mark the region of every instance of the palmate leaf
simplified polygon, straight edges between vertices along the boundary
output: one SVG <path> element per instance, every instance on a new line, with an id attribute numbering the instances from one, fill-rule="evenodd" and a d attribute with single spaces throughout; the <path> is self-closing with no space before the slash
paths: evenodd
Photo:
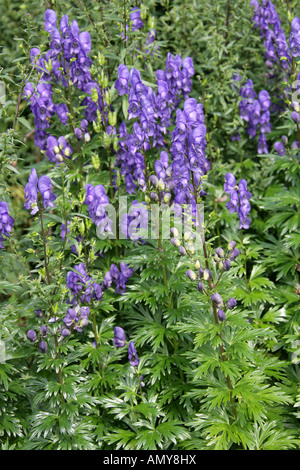
<path id="1" fill-rule="evenodd" d="M 252 438 L 249 444 L 249 449 L 254 450 L 283 450 L 292 449 L 296 447 L 299 448 L 300 443 L 300 439 L 295 437 L 291 431 L 278 428 L 276 421 L 272 421 L 261 424 L 255 423 L 251 432 L 251 436 Z"/>
<path id="2" fill-rule="evenodd" d="M 241 444 L 246 448 L 250 445 L 251 437 L 249 430 L 247 426 L 242 426 L 230 416 L 226 412 L 223 408 L 215 408 L 209 413 L 197 413 L 194 418 L 192 418 L 189 424 L 197 433 L 201 432 L 199 437 L 205 439 L 207 444 L 207 447 L 216 450 L 229 450 L 233 444 Z"/>

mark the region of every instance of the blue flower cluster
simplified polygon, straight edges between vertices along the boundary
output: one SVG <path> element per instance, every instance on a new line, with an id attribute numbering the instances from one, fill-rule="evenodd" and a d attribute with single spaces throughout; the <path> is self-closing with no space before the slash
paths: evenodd
<path id="1" fill-rule="evenodd" d="M 11 233 L 14 222 L 14 220 L 9 213 L 8 206 L 6 202 L 2 201 L 0 203 L 0 248 L 3 249 L 4 247 L 2 242 L 5 241 L 5 237 L 10 237 L 10 233 Z"/>
<path id="2" fill-rule="evenodd" d="M 56 114 L 63 125 L 69 124 L 70 111 L 64 102 L 57 104 L 53 103 L 53 85 L 60 84 L 64 87 L 68 88 L 72 86 L 88 95 L 81 101 L 81 106 L 85 107 L 85 118 L 81 122 L 80 127 L 75 127 L 75 137 L 80 141 L 83 137 L 87 142 L 90 138 L 87 128 L 89 122 L 96 121 L 98 117 L 98 111 L 102 112 L 102 119 L 107 119 L 103 114 L 103 108 L 106 104 L 99 83 L 92 79 L 90 69 L 92 62 L 88 55 L 91 50 L 91 38 L 88 32 L 81 32 L 75 19 L 70 25 L 68 15 L 64 15 L 60 20 L 59 29 L 57 25 L 57 16 L 54 10 L 48 9 L 45 13 L 45 30 L 49 33 L 50 47 L 43 55 L 39 48 L 33 48 L 30 55 L 32 63 L 39 73 L 39 81 L 36 88 L 28 81 L 24 88 L 24 97 L 29 103 L 35 118 L 35 144 L 42 150 L 46 152 L 46 156 L 55 163 L 61 163 L 65 157 L 69 158 L 74 151 L 64 136 L 56 137 L 47 132 L 52 119 Z"/>
<path id="3" fill-rule="evenodd" d="M 128 133 L 125 122 L 120 124 L 119 133 L 120 139 L 116 165 L 121 168 L 121 172 L 124 176 L 128 194 L 135 192 L 136 181 L 142 190 L 146 191 L 144 152 L 151 148 L 151 140 L 153 147 L 159 146 L 164 148 L 164 137 L 171 122 L 172 112 L 178 105 L 182 96 L 186 99 L 191 90 L 191 77 L 194 73 L 192 58 L 188 57 L 182 60 L 179 55 L 173 56 L 168 54 L 165 70 L 156 70 L 157 95 L 150 86 L 146 86 L 142 81 L 139 71 L 133 68 L 129 71 L 125 65 L 119 65 L 118 70 L 118 78 L 114 85 L 121 96 L 127 93 L 129 102 L 128 111 L 128 119 L 139 119 L 133 125 L 133 134 Z"/>
<path id="4" fill-rule="evenodd" d="M 38 179 L 36 171 L 33 167 L 32 169 L 28 181 L 24 189 L 25 193 L 24 197 L 25 201 L 24 205 L 25 209 L 30 210 L 32 215 L 36 214 L 38 211 L 38 190 L 42 197 L 44 209 L 48 208 L 46 207 L 54 208 L 54 200 L 56 199 L 56 195 L 52 191 L 52 186 L 51 179 L 47 176 L 42 176 Z"/>
<path id="5" fill-rule="evenodd" d="M 269 0 L 261 0 L 261 5 L 258 0 L 251 0 L 251 4 L 254 8 L 254 13 L 253 20 L 255 28 L 259 28 L 261 36 L 264 40 L 264 44 L 266 51 L 265 55 L 266 61 L 266 65 L 271 68 L 275 62 L 280 63 L 285 71 L 289 71 L 291 64 L 291 57 L 288 43 L 284 32 L 281 26 L 281 23 L 274 4 Z"/>
<path id="6" fill-rule="evenodd" d="M 249 200 L 252 195 L 247 189 L 247 183 L 245 179 L 241 179 L 237 187 L 236 184 L 236 179 L 232 173 L 226 173 L 225 178 L 224 191 L 229 194 L 230 198 L 229 202 L 226 203 L 226 206 L 230 213 L 237 212 L 239 217 L 240 221 L 239 229 L 249 229 L 250 223 L 251 222 L 248 216 L 251 210 L 251 206 Z"/>
<path id="7" fill-rule="evenodd" d="M 107 214 L 105 209 L 109 203 L 109 199 L 106 193 L 104 186 L 100 184 L 95 186 L 95 187 L 91 184 L 87 184 L 85 188 L 86 190 L 86 197 L 83 203 L 87 205 L 89 214 L 92 220 L 99 229 L 100 233 L 104 231 L 109 232 L 112 230 L 112 220 L 108 218 Z"/>
<path id="8" fill-rule="evenodd" d="M 86 306 L 80 308 L 77 304 L 74 308 L 70 308 L 67 312 L 65 317 L 64 317 L 63 321 L 66 327 L 62 329 L 62 336 L 64 337 L 69 336 L 74 329 L 79 332 L 82 332 L 84 327 L 87 326 L 90 313 L 90 308 Z"/>
<path id="9" fill-rule="evenodd" d="M 259 131 L 258 145 L 257 150 L 259 154 L 268 153 L 268 148 L 266 134 L 271 132 L 270 113 L 271 101 L 269 93 L 265 90 L 259 91 L 258 97 L 254 89 L 252 80 L 248 79 L 244 85 L 239 88 L 239 95 L 243 98 L 240 102 L 240 116 L 244 121 L 248 123 L 247 132 L 253 140 Z M 238 88 L 237 84 L 242 78 L 235 74 L 234 79 L 234 87 Z M 234 135 L 233 140 L 239 140 L 240 136 L 238 132 Z"/>
<path id="10" fill-rule="evenodd" d="M 109 271 L 107 271 L 104 277 L 102 284 L 102 289 L 104 290 L 110 288 L 114 283 L 115 289 L 115 293 L 123 294 L 125 292 L 127 280 L 132 276 L 133 272 L 131 268 L 127 264 L 120 262 L 120 271 L 115 264 L 112 264 Z"/>
<path id="11" fill-rule="evenodd" d="M 73 298 L 69 298 L 68 302 L 73 305 L 77 305 L 79 303 L 86 303 L 90 304 L 92 299 L 94 299 L 98 301 L 102 301 L 103 295 L 101 285 L 97 283 L 87 274 L 86 269 L 84 263 L 80 263 L 79 265 L 75 265 L 73 271 L 68 271 L 66 279 L 66 284 Z"/>
<path id="12" fill-rule="evenodd" d="M 193 186 L 199 188 L 202 176 L 210 169 L 210 163 L 206 158 L 205 154 L 207 142 L 206 139 L 206 128 L 204 122 L 203 105 L 193 98 L 187 98 L 184 103 L 183 110 L 176 109 L 176 125 L 172 133 L 172 139 L 170 151 L 172 162 L 171 166 L 172 172 L 172 177 L 175 184 L 174 191 L 175 196 L 174 202 L 180 204 L 195 204 L 195 198 L 193 194 Z"/>

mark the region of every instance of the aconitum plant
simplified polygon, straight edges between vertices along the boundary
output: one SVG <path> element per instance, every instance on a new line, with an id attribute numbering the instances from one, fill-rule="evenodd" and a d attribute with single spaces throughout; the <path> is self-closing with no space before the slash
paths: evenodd
<path id="1" fill-rule="evenodd" d="M 111 453 L 118 450 L 182 453 L 209 450 L 299 449 L 298 319 L 299 295 L 299 181 L 300 109 L 298 101 L 299 55 L 299 15 L 292 2 L 287 2 L 288 16 L 283 5 L 266 1 L 211 2 L 141 2 L 133 1 L 50 3 L 40 9 L 24 0 L 21 19 L 13 1 L 8 3 L 0 28 L 6 38 L 10 30 L 19 41 L 7 41 L 0 59 L 6 98 L 1 97 L 0 180 L 0 448 L 22 450 L 98 450 Z"/>

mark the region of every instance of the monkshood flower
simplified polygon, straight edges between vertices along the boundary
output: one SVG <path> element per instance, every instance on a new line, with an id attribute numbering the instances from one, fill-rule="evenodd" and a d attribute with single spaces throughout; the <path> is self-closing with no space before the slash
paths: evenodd
<path id="1" fill-rule="evenodd" d="M 55 163 L 59 163 L 63 162 L 65 158 L 70 158 L 73 152 L 73 148 L 69 144 L 64 136 L 60 136 L 58 139 L 50 134 L 47 138 L 46 149 L 46 155 L 50 161 Z"/>
<path id="2" fill-rule="evenodd" d="M 83 327 L 87 326 L 90 313 L 90 311 L 89 307 L 81 307 L 81 308 L 77 305 L 73 308 L 68 309 L 67 313 L 63 320 L 69 332 L 70 332 L 70 330 L 74 329 L 79 332 L 83 332 Z"/>
<path id="3" fill-rule="evenodd" d="M 133 8 L 130 14 L 130 21 L 132 21 L 132 31 L 136 31 L 142 28 L 144 24 L 141 18 L 141 13 L 139 8 L 138 7 L 134 7 L 136 8 Z"/>
<path id="4" fill-rule="evenodd" d="M 128 193 L 135 193 L 136 181 L 142 190 L 146 191 L 146 185 L 144 173 L 145 165 L 143 153 L 153 147 L 164 147 L 164 137 L 171 123 L 172 112 L 178 105 L 182 96 L 187 99 L 191 89 L 191 77 L 194 73 L 194 69 L 192 59 L 188 57 L 182 60 L 179 55 L 174 57 L 168 53 L 165 70 L 156 70 L 157 94 L 151 87 L 144 84 L 139 71 L 133 68 L 129 71 L 125 65 L 120 65 L 118 69 L 118 79 L 115 83 L 115 87 L 118 91 L 119 95 L 128 94 L 128 119 L 136 119 L 140 121 L 134 123 L 132 135 L 127 132 L 125 123 L 121 124 L 119 131 L 120 138 L 116 166 L 121 168 L 121 173 L 125 178 Z M 190 149 L 192 145 L 198 146 L 202 140 L 204 129 L 197 128 L 190 143 Z M 192 127 L 196 127 L 195 122 Z M 196 152 L 200 149 L 196 148 Z"/>
<path id="5" fill-rule="evenodd" d="M 215 293 L 211 295 L 211 299 L 217 306 L 218 307 L 222 307 L 224 304 L 223 300 L 220 294 L 219 293 Z"/>
<path id="6" fill-rule="evenodd" d="M 126 335 L 124 330 L 120 327 L 114 327 L 114 335 L 113 342 L 116 347 L 120 348 L 124 346 L 126 342 Z"/>
<path id="7" fill-rule="evenodd" d="M 30 329 L 29 331 L 28 329 L 27 336 L 28 340 L 32 342 L 35 342 L 37 338 L 37 336 L 36 332 L 32 329 Z"/>
<path id="8" fill-rule="evenodd" d="M 40 340 L 39 348 L 40 352 L 44 353 L 43 354 L 47 352 L 48 348 L 48 346 L 46 342 L 47 341 L 42 340 L 41 342 Z"/>
<path id="9" fill-rule="evenodd" d="M 240 224 L 239 229 L 248 229 L 250 225 L 250 219 L 248 218 L 251 208 L 249 201 L 252 195 L 247 189 L 247 183 L 245 179 L 241 179 L 237 187 L 236 182 L 234 175 L 230 173 L 226 173 L 225 178 L 224 191 L 230 195 L 230 201 L 226 203 L 226 207 L 227 207 L 230 213 L 237 212 L 240 220 Z"/>
<path id="10" fill-rule="evenodd" d="M 139 363 L 140 361 L 135 348 L 134 343 L 133 341 L 130 341 L 128 348 L 128 358 L 130 365 L 134 367 L 139 365 Z"/>
<path id="11" fill-rule="evenodd" d="M 54 208 L 54 200 L 56 199 L 56 195 L 52 191 L 52 186 L 51 179 L 47 176 L 42 176 L 38 179 L 36 171 L 33 167 L 32 169 L 28 181 L 24 189 L 25 193 L 24 197 L 25 201 L 24 205 L 25 209 L 30 210 L 32 215 L 36 214 L 38 210 L 38 189 L 42 197 L 44 209 L 48 207 Z"/>
<path id="12" fill-rule="evenodd" d="M 9 238 L 13 227 L 14 221 L 14 219 L 10 216 L 7 203 L 1 200 L 0 205 L 0 248 L 3 249 L 4 247 L 2 242 L 5 241 L 5 237 Z"/>
<path id="13" fill-rule="evenodd" d="M 290 47 L 291 55 L 294 57 L 299 57 L 300 55 L 300 18 L 296 17 L 292 20 L 291 25 L 291 32 L 289 38 Z"/>
<path id="14" fill-rule="evenodd" d="M 118 79 L 115 83 L 115 87 L 119 93 L 120 96 L 124 95 L 129 93 L 129 87 L 128 83 L 129 79 L 129 71 L 126 65 L 120 64 L 117 71 L 118 75 Z"/>
<path id="15" fill-rule="evenodd" d="M 124 236 L 125 235 L 127 239 L 131 239 L 135 241 L 142 240 L 144 239 L 148 230 L 148 221 L 149 215 L 147 206 L 145 202 L 141 202 L 134 200 L 131 204 L 130 211 L 126 214 L 122 214 L 120 222 L 120 230 Z"/>
<path id="16" fill-rule="evenodd" d="M 225 313 L 222 309 L 218 309 L 218 319 L 221 321 L 225 321 L 226 317 Z"/>
<path id="17" fill-rule="evenodd" d="M 78 302 L 83 303 L 90 303 L 92 299 L 96 300 L 101 301 L 103 296 L 101 286 L 95 282 L 93 280 L 87 273 L 84 263 L 79 264 L 74 266 L 74 271 L 68 271 L 66 279 L 66 284 L 73 298 L 68 301 L 74 305 Z"/>
<path id="18" fill-rule="evenodd" d="M 259 154 L 268 153 L 268 148 L 265 134 L 271 132 L 270 115 L 271 100 L 269 93 L 265 90 L 259 91 L 258 97 L 253 87 L 253 81 L 249 78 L 243 86 L 239 85 L 233 85 L 237 90 L 239 87 L 239 95 L 243 98 L 240 102 L 239 109 L 240 107 L 240 116 L 244 121 L 248 123 L 247 132 L 252 139 L 259 133 L 258 145 L 257 149 Z M 238 76 L 234 76 L 235 82 L 239 83 L 242 79 Z M 237 140 L 236 132 L 232 140 Z"/>
<path id="19" fill-rule="evenodd" d="M 251 0 L 250 4 L 254 7 L 254 15 L 253 17 L 254 27 L 259 29 L 262 39 L 264 39 L 264 46 L 266 50 L 265 57 L 267 62 L 273 63 L 277 62 L 282 64 L 282 67 L 286 70 L 290 69 L 291 58 L 290 51 L 285 34 L 281 26 L 281 23 L 275 7 L 270 0 L 262 0 L 261 3 L 257 0 Z"/>
<path id="20" fill-rule="evenodd" d="M 283 143 L 279 141 L 278 141 L 274 144 L 274 148 L 276 152 L 277 152 L 279 156 L 284 156 L 286 152 L 286 151 L 285 147 Z"/>
<path id="21" fill-rule="evenodd" d="M 100 234 L 104 231 L 110 232 L 112 229 L 112 220 L 108 218 L 105 208 L 109 203 L 109 199 L 106 193 L 104 186 L 99 184 L 94 187 L 92 184 L 87 184 L 85 188 L 86 190 L 86 197 L 84 202 L 87 206 L 90 217 L 97 227 L 101 226 L 100 227 Z"/>
<path id="22" fill-rule="evenodd" d="M 109 271 L 105 274 L 104 279 L 101 286 L 103 290 L 109 288 L 114 284 L 115 288 L 115 293 L 123 294 L 126 290 L 126 284 L 128 280 L 133 274 L 133 270 L 126 264 L 121 262 L 120 265 L 120 271 L 114 263 L 111 266 Z"/>
<path id="23" fill-rule="evenodd" d="M 229 298 L 227 302 L 227 305 L 228 309 L 232 310 L 237 304 L 236 299 L 232 298 Z"/>

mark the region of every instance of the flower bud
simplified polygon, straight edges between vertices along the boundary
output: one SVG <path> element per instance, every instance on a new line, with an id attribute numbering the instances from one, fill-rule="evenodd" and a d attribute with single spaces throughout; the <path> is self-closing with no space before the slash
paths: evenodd
<path id="1" fill-rule="evenodd" d="M 64 338 L 70 335 L 70 330 L 66 328 L 63 328 L 61 332 L 61 334 Z"/>
<path id="2" fill-rule="evenodd" d="M 106 147 L 110 147 L 109 146 L 111 143 L 111 137 L 108 133 L 104 132 L 103 138 L 104 144 Z"/>
<path id="3" fill-rule="evenodd" d="M 205 288 L 204 285 L 202 281 L 199 281 L 198 285 L 197 289 L 198 287 L 198 291 L 202 293 L 202 291 L 203 293 Z"/>
<path id="4" fill-rule="evenodd" d="M 224 252 L 222 248 L 220 247 L 219 246 L 216 250 L 216 253 L 218 257 L 223 258 L 224 256 Z"/>
<path id="5" fill-rule="evenodd" d="M 91 93 L 91 98 L 93 102 L 97 103 L 99 98 L 98 95 L 98 93 L 97 88 L 93 87 L 95 88 L 92 88 Z"/>
<path id="6" fill-rule="evenodd" d="M 179 237 L 179 233 L 177 228 L 176 227 L 172 227 L 170 230 L 171 234 L 175 237 L 177 238 Z"/>
<path id="7" fill-rule="evenodd" d="M 47 336 L 47 325 L 42 325 L 40 328 L 40 332 L 41 336 Z"/>
<path id="8" fill-rule="evenodd" d="M 223 322 L 225 319 L 226 318 L 225 313 L 222 309 L 219 309 L 218 312 L 218 316 L 219 320 Z"/>
<path id="9" fill-rule="evenodd" d="M 186 250 L 182 245 L 181 247 L 180 245 L 179 250 L 180 255 L 186 255 L 187 254 Z"/>
<path id="10" fill-rule="evenodd" d="M 229 242 L 228 246 L 228 250 L 231 251 L 235 248 L 236 244 L 236 242 L 234 241 L 230 241 L 232 242 Z"/>
<path id="11" fill-rule="evenodd" d="M 179 239 L 175 238 L 171 238 L 170 241 L 174 246 L 179 247 L 180 247 L 180 243 Z"/>
<path id="12" fill-rule="evenodd" d="M 197 259 L 195 263 L 195 268 L 199 270 L 200 268 L 200 261 Z"/>
<path id="13" fill-rule="evenodd" d="M 165 193 L 163 199 L 165 203 L 166 203 L 170 202 L 171 198 L 171 194 L 169 193 Z"/>
<path id="14" fill-rule="evenodd" d="M 234 308 L 237 304 L 236 300 L 233 298 L 229 298 L 227 302 L 227 306 L 230 310 Z"/>
<path id="15" fill-rule="evenodd" d="M 291 119 L 297 124 L 299 124 L 300 122 L 300 114 L 298 112 L 294 111 L 291 114 Z"/>
<path id="16" fill-rule="evenodd" d="M 39 349 L 42 353 L 46 353 L 48 348 L 47 344 L 46 342 L 42 340 L 39 345 Z"/>
<path id="17" fill-rule="evenodd" d="M 206 282 L 207 281 L 212 278 L 212 275 L 209 269 L 205 268 L 207 269 L 204 269 L 203 274 L 203 278 Z"/>
<path id="18" fill-rule="evenodd" d="M 93 153 L 91 157 L 92 164 L 94 169 L 98 170 L 100 167 L 100 159 L 98 154 L 94 153 Z"/>
<path id="19" fill-rule="evenodd" d="M 240 251 L 236 248 L 235 247 L 229 256 L 229 259 L 233 261 L 240 253 Z"/>
<path id="20" fill-rule="evenodd" d="M 101 53 L 103 52 L 98 51 L 98 63 L 101 67 L 102 66 L 105 64 L 105 58 L 103 54 Z"/>
<path id="21" fill-rule="evenodd" d="M 28 340 L 32 342 L 36 342 L 35 341 L 37 337 L 36 332 L 34 330 L 30 329 L 29 331 L 28 329 L 27 336 Z"/>
<path id="22" fill-rule="evenodd" d="M 231 264 L 230 266 L 230 262 L 228 259 L 224 261 L 223 266 L 223 270 L 225 271 L 229 271 Z"/>
<path id="23" fill-rule="evenodd" d="M 220 294 L 216 293 L 211 295 L 211 300 L 214 301 L 217 305 L 218 307 L 223 306 L 223 300 Z"/>
<path id="24" fill-rule="evenodd" d="M 86 132 L 84 135 L 84 139 L 85 143 L 86 143 L 90 142 L 91 138 L 89 132 Z"/>
<path id="25" fill-rule="evenodd" d="M 115 127 L 117 122 L 117 112 L 113 112 L 109 111 L 108 114 L 108 118 L 109 124 L 113 127 Z"/>
<path id="26" fill-rule="evenodd" d="M 186 276 L 192 281 L 195 281 L 197 277 L 195 273 L 191 270 L 187 270 L 186 272 Z"/>

